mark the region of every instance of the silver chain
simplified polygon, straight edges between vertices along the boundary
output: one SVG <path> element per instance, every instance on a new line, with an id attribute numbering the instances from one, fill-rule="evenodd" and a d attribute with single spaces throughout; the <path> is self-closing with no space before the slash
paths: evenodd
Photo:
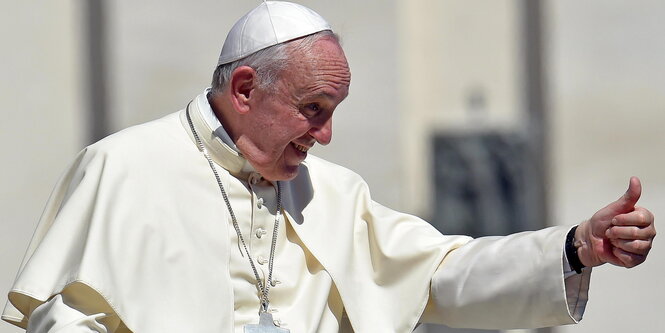
<path id="1" fill-rule="evenodd" d="M 189 111 L 189 104 L 186 111 L 187 120 L 198 147 L 208 162 L 219 186 L 221 193 L 231 217 L 234 228 L 246 254 L 257 282 L 258 289 L 261 294 L 261 311 L 267 312 L 269 304 L 269 290 L 272 283 L 272 278 L 274 259 L 279 223 L 279 218 L 281 214 L 281 187 L 280 182 L 276 181 L 277 191 L 277 209 L 275 217 L 274 227 L 268 267 L 269 272 L 267 281 L 264 283 L 261 279 L 249 251 L 232 208 L 226 192 L 216 168 L 215 169 L 214 163 L 208 153 L 193 125 Z"/>

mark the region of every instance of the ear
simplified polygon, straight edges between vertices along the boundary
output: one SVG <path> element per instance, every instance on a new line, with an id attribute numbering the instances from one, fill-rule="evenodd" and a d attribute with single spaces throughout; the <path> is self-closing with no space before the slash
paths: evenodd
<path id="1" fill-rule="evenodd" d="M 257 80 L 257 74 L 255 70 L 248 66 L 242 66 L 235 69 L 231 75 L 229 88 L 230 88 L 231 101 L 236 111 L 240 113 L 247 113 L 250 109 L 250 100 L 256 88 Z"/>

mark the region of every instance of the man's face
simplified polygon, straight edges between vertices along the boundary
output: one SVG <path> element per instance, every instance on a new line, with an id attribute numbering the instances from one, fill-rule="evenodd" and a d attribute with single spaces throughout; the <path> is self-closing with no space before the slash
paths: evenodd
<path id="1" fill-rule="evenodd" d="M 293 55 L 294 61 L 284 71 L 270 92 L 259 89 L 253 91 L 247 126 L 236 143 L 241 151 L 256 170 L 269 180 L 288 180 L 294 178 L 298 172 L 299 164 L 306 158 L 308 150 L 316 143 L 327 145 L 332 139 L 332 117 L 334 109 L 347 97 L 350 81 L 350 72 L 343 52 L 338 43 L 331 38 L 324 38 L 314 43 L 310 53 L 297 52 Z"/>

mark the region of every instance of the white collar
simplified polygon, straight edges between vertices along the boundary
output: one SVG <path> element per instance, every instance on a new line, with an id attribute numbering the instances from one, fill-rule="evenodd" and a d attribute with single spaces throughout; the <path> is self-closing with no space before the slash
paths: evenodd
<path id="1" fill-rule="evenodd" d="M 207 98 L 207 97 L 211 90 L 210 86 L 204 90 L 203 94 L 197 95 L 196 101 L 205 121 L 211 129 L 213 129 L 214 134 L 221 139 L 224 143 L 237 152 L 239 152 L 235 144 L 230 137 L 217 117 L 211 107 Z"/>
<path id="2" fill-rule="evenodd" d="M 222 142 L 241 156 L 242 154 L 237 147 L 215 114 L 210 105 L 207 97 L 211 90 L 211 88 L 207 87 L 202 94 L 198 95 L 195 101 L 206 124 L 212 129 L 215 136 L 219 138 Z M 245 160 L 244 166 L 242 168 L 242 172 L 255 172 L 255 170 L 248 161 Z"/>

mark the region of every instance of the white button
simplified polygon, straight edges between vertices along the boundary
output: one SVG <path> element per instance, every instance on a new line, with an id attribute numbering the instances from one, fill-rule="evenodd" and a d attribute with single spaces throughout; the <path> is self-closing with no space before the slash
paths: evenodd
<path id="1" fill-rule="evenodd" d="M 255 172 L 254 172 L 250 174 L 248 180 L 252 185 L 254 185 L 258 184 L 261 180 L 262 178 L 260 174 Z"/>
<path id="2" fill-rule="evenodd" d="M 263 198 L 259 198 L 257 201 L 257 208 L 261 209 L 263 206 L 264 201 Z"/>
<path id="3" fill-rule="evenodd" d="M 261 265 L 263 265 L 269 261 L 262 256 L 258 256 L 256 260 L 257 260 L 257 262 Z"/>
<path id="4" fill-rule="evenodd" d="M 267 233 L 267 231 L 266 230 L 262 228 L 258 228 L 255 233 L 257 238 L 263 238 L 261 237 Z"/>

